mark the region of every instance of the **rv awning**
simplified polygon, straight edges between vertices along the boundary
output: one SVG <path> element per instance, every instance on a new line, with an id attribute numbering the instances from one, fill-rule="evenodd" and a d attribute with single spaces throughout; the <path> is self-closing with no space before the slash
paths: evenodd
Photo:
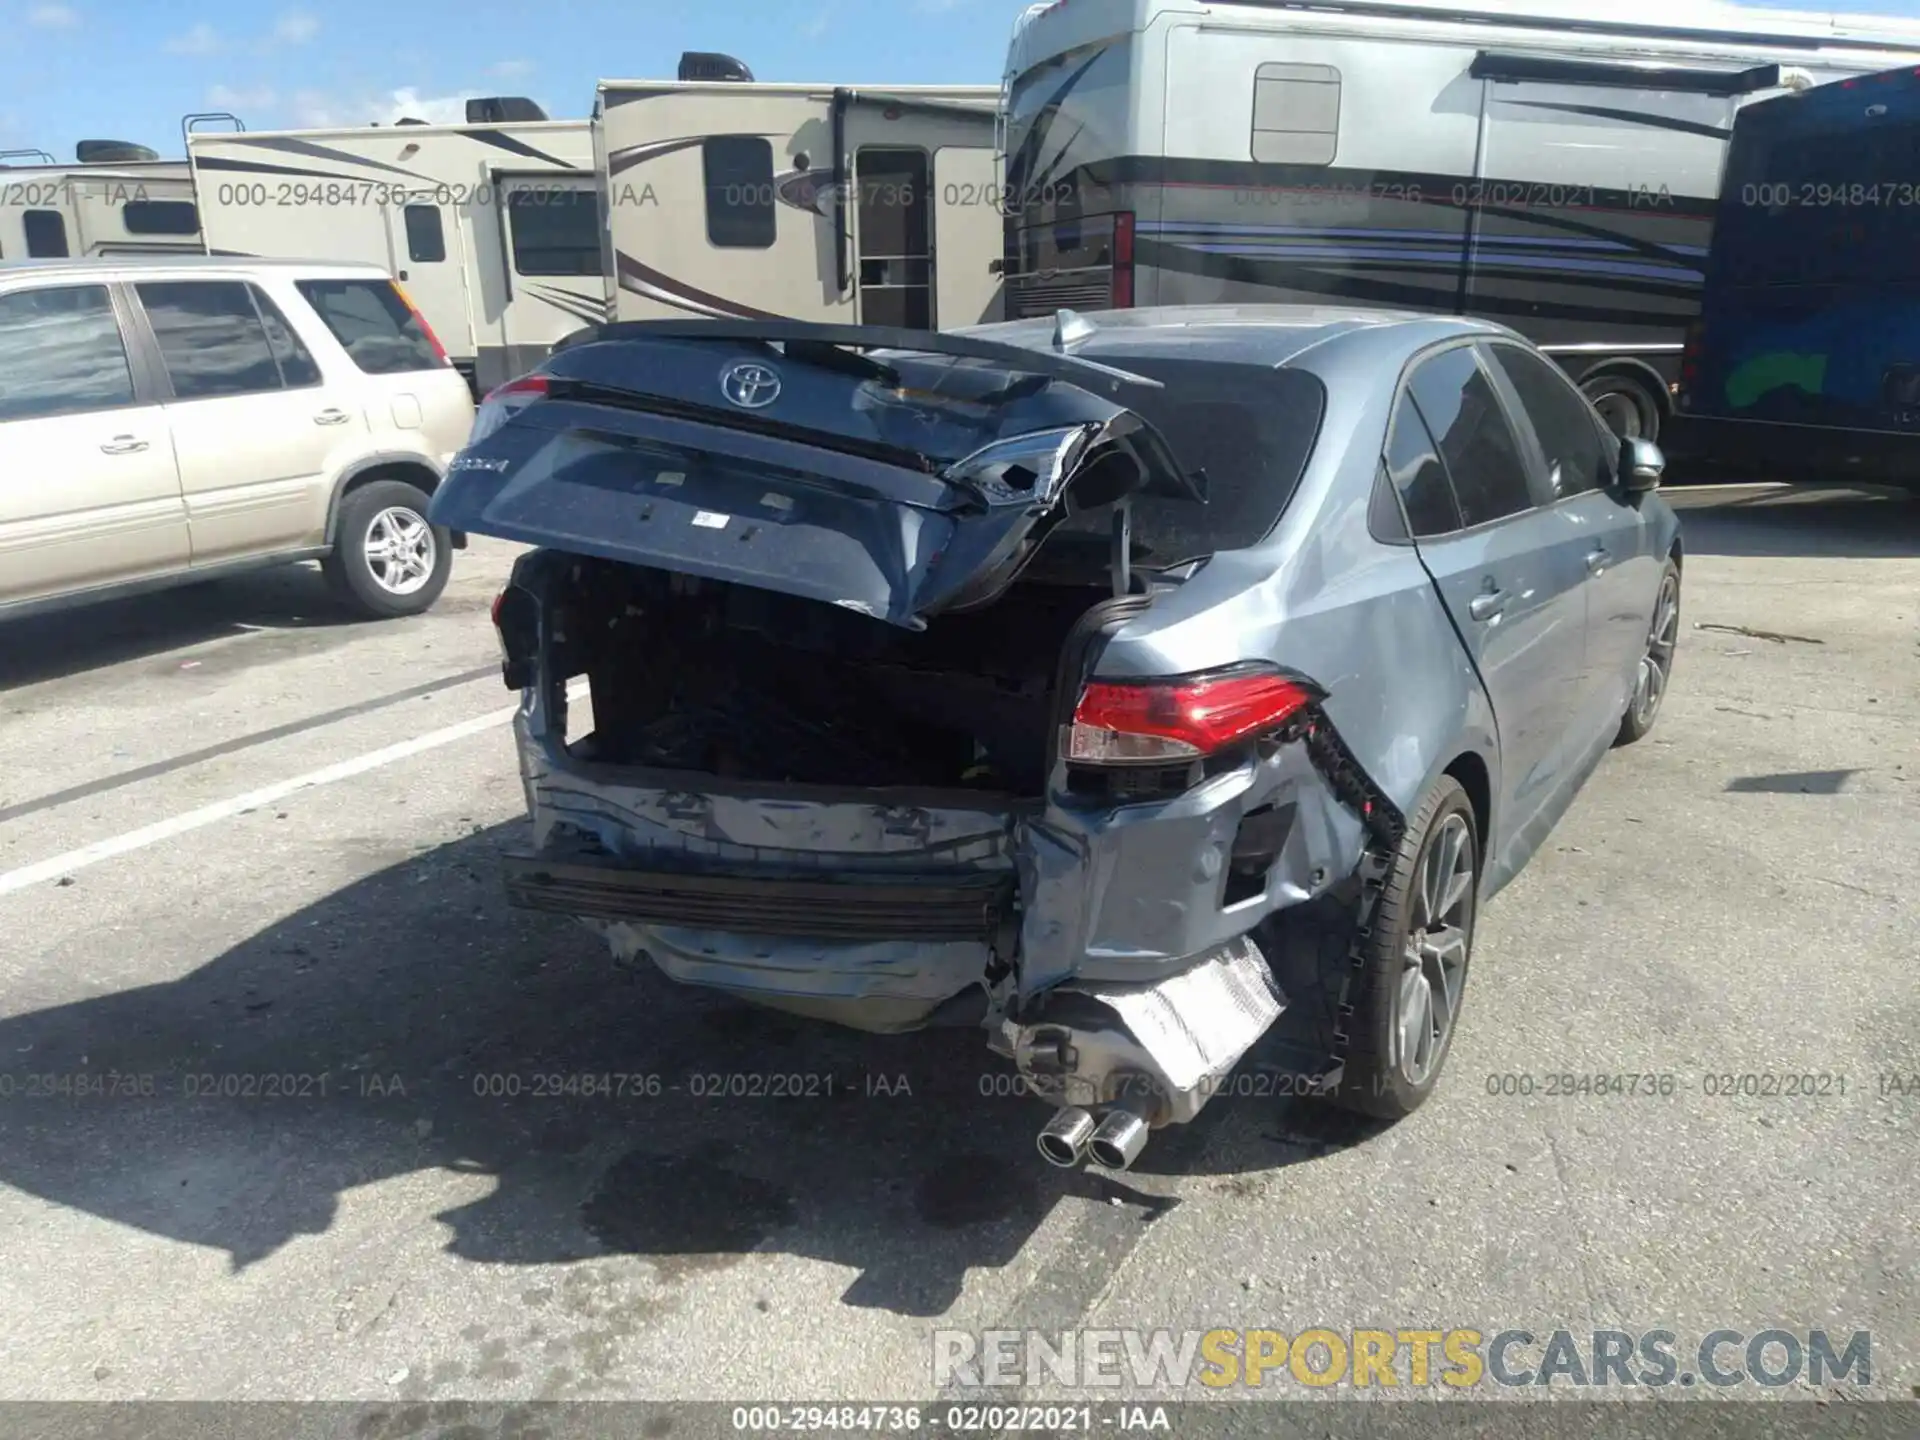
<path id="1" fill-rule="evenodd" d="M 1527 81 L 1624 89 L 1643 89 L 1731 96 L 1747 94 L 1780 86 L 1782 69 L 1777 63 L 1739 70 L 1667 65 L 1642 65 L 1498 51 L 1480 51 L 1469 71 L 1471 78 L 1510 82 Z"/>

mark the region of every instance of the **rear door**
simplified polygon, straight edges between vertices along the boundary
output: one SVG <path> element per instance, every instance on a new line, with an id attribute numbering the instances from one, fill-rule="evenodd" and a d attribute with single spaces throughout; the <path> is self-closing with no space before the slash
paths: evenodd
<path id="1" fill-rule="evenodd" d="M 1521 440 L 1514 433 L 1492 378 L 1470 344 L 1459 344 L 1416 361 L 1389 434 L 1389 465 L 1415 528 L 1415 545 L 1489 693 L 1499 734 L 1502 831 L 1520 850 L 1493 859 L 1499 869 L 1516 868 L 1538 838 L 1527 834 L 1528 826 L 1569 783 L 1574 745 L 1568 736 L 1583 698 L 1587 596 L 1584 571 L 1566 543 L 1575 533 L 1566 515 L 1540 503 Z"/>
<path id="2" fill-rule="evenodd" d="M 1566 543 L 1573 545 L 1590 580 L 1587 632 L 1586 720 L 1597 729 L 1612 730 L 1630 699 L 1650 624 L 1664 562 L 1642 504 L 1617 486 L 1618 445 L 1588 403 L 1555 365 L 1518 345 L 1493 341 L 1486 348 L 1513 391 L 1531 440 L 1536 441 L 1554 507 L 1563 513 L 1573 528 Z"/>
<path id="3" fill-rule="evenodd" d="M 159 350 L 171 392 L 166 407 L 188 513 L 194 566 L 322 544 L 332 476 L 366 447 L 367 423 L 356 394 L 328 380 L 279 307 L 259 288 L 237 279 L 144 281 L 133 287 Z"/>
<path id="4" fill-rule="evenodd" d="M 166 421 L 138 351 L 128 345 L 107 284 L 83 284 L 15 290 L 0 296 L 0 605 L 154 576 L 186 568 L 189 554 L 186 514 Z"/>

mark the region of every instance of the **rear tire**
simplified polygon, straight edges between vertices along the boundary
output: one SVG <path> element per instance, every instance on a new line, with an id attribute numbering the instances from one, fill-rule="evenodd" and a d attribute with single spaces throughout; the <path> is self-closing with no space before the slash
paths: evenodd
<path id="1" fill-rule="evenodd" d="M 1634 689 L 1614 743 L 1617 747 L 1635 743 L 1651 732 L 1670 683 L 1679 632 L 1681 571 L 1676 563 L 1668 559 L 1661 578 L 1645 653 L 1640 662 Z"/>
<path id="2" fill-rule="evenodd" d="M 1404 1118 L 1424 1103 L 1435 1087 L 1451 1045 L 1469 968 L 1481 873 L 1480 844 L 1473 808 L 1466 791 L 1450 776 L 1443 776 L 1411 818 L 1377 905 L 1354 1013 L 1349 1020 L 1351 1042 L 1342 1082 L 1327 1098 L 1343 1109 L 1390 1120 Z"/>
<path id="3" fill-rule="evenodd" d="M 430 608 L 444 590 L 450 575 L 452 549 L 450 532 L 426 521 L 429 495 L 409 483 L 382 479 L 350 492 L 341 502 L 333 548 L 322 562 L 323 571 L 337 593 L 364 616 L 383 619 L 419 614 Z"/>
<path id="4" fill-rule="evenodd" d="M 1580 388 L 1612 431 L 1620 438 L 1640 438 L 1656 443 L 1663 425 L 1660 402 L 1645 383 L 1631 375 L 1612 373 L 1587 379 Z"/>

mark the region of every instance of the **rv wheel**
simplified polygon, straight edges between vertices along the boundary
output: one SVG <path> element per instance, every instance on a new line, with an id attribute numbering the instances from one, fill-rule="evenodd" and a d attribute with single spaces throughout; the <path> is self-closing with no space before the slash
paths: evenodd
<path id="1" fill-rule="evenodd" d="M 1639 438 L 1657 442 L 1661 424 L 1661 413 L 1659 403 L 1645 384 L 1631 375 L 1609 374 L 1586 380 L 1581 388 L 1611 430 L 1621 438 Z"/>

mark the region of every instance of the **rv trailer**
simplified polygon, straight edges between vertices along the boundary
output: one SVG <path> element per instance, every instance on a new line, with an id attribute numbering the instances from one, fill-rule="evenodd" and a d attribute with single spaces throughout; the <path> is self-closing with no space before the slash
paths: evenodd
<path id="1" fill-rule="evenodd" d="M 1733 115 L 1748 101 L 1920 61 L 1920 22 L 1644 0 L 1595 7 L 1584 0 L 1226 0 L 1071 0 L 1031 6 L 1015 25 L 1004 84 L 1003 177 L 1016 211 L 1005 258 L 1010 317 L 1082 309 L 1217 302 L 1343 303 L 1474 315 L 1510 325 L 1552 352 L 1619 432 L 1653 437 L 1667 418 L 1685 328 L 1698 311 L 1703 268 Z"/>
<path id="2" fill-rule="evenodd" d="M 80 141 L 75 164 L 60 164 L 42 150 L 0 150 L 0 259 L 52 258 L 141 253 L 202 252 L 203 246 L 188 162 L 163 160 L 149 147 L 115 141 Z"/>
<path id="3" fill-rule="evenodd" d="M 604 260 L 616 320 L 679 317 L 785 318 L 935 329 L 999 319 L 1003 211 L 995 175 L 994 133 L 998 90 L 991 86 L 863 88 L 757 82 L 730 56 L 687 55 L 676 82 L 602 80 L 593 119 L 596 167 L 602 180 L 607 250 Z"/>
<path id="4" fill-rule="evenodd" d="M 468 101 L 466 124 L 399 123 L 352 128 L 190 134 L 188 146 L 208 249 L 212 254 L 368 261 L 384 266 L 399 280 L 477 396 L 540 362 L 558 338 L 607 317 L 591 139 L 586 120 L 548 120 L 533 102 L 511 97 Z"/>

